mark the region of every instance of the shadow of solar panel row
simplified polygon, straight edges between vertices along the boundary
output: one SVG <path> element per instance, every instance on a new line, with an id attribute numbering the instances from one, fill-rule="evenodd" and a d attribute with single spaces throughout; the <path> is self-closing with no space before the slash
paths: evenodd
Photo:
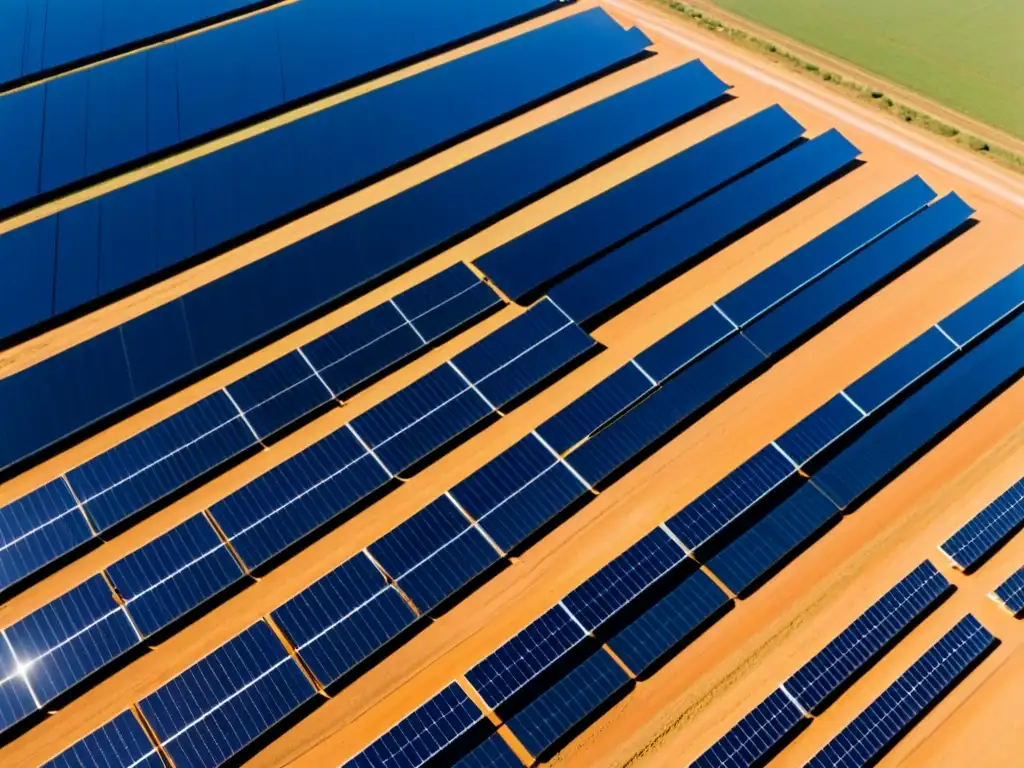
<path id="1" fill-rule="evenodd" d="M 997 639 L 969 613 L 934 645 L 855 719 L 808 762 L 808 768 L 835 768 L 873 765 L 897 739 L 930 709 L 996 645 Z"/>
<path id="2" fill-rule="evenodd" d="M 919 177 L 914 177 L 879 198 L 731 292 L 643 352 L 539 428 L 539 432 L 558 452 L 564 452 L 594 433 L 689 364 L 737 332 L 745 325 L 869 244 L 918 211 L 934 197 L 934 193 Z"/>
<path id="3" fill-rule="evenodd" d="M 347 768 L 377 768 L 384 765 L 395 768 L 415 768 L 423 765 L 451 747 L 458 739 L 483 720 L 483 714 L 456 682 L 450 685 L 407 716 L 397 725 L 343 765 Z"/>
<path id="4" fill-rule="evenodd" d="M 1020 479 L 952 535 L 939 548 L 956 565 L 966 571 L 973 570 L 1018 530 L 1024 522 L 1024 479 Z"/>
<path id="5" fill-rule="evenodd" d="M 345 396 L 360 384 L 462 327 L 501 303 L 497 295 L 460 262 L 313 341 L 160 422 L 0 510 L 0 588 L 9 587 L 101 533 L 138 515 L 162 500 L 297 421 L 334 398 Z"/>
<path id="6" fill-rule="evenodd" d="M 145 732 L 141 723 L 131 711 L 125 711 L 98 729 L 92 732 L 43 765 L 42 768 L 82 768 L 86 766 L 98 768 L 114 768 L 118 766 L 131 766 L 135 768 L 163 768 L 166 764 Z"/>
<path id="7" fill-rule="evenodd" d="M 676 69 L 523 136 L 280 251 L 248 265 L 122 325 L 0 381 L 0 402 L 18 403 L 19 417 L 4 408 L 0 465 L 7 467 L 58 441 L 68 441 L 92 423 L 115 414 L 246 347 L 329 306 L 376 279 L 394 273 L 598 163 L 621 151 L 653 130 L 666 127 L 722 93 L 725 87 L 698 62 Z M 132 247 L 133 263 L 140 262 L 139 248 Z M 151 344 L 156 335 L 162 344 Z"/>
<path id="8" fill-rule="evenodd" d="M 777 359 L 827 321 L 837 316 L 903 271 L 964 224 L 971 211 L 953 194 L 919 213 L 793 295 L 698 358 L 623 415 L 614 420 L 573 451 L 573 465 L 591 485 L 599 483 L 662 439 L 667 433 L 768 362 Z M 694 354 L 715 343 L 717 332 L 708 333 L 712 324 L 699 319 L 705 337 L 691 349 Z M 728 333 L 728 326 L 721 324 L 719 332 Z M 638 362 L 644 367 L 644 357 L 638 357 Z"/>
<path id="9" fill-rule="evenodd" d="M 0 60 L 0 91 L 37 78 L 53 74 L 133 48 L 152 43 L 263 7 L 275 4 L 275 0 L 192 0 L 171 4 L 155 2 L 141 3 L 130 0 L 94 0 L 86 3 L 62 4 L 48 0 L 14 0 L 5 4 L 3 21 L 0 25 L 0 50 L 5 54 Z"/>
<path id="10" fill-rule="evenodd" d="M 854 679 L 865 671 L 900 637 L 921 618 L 933 609 L 951 589 L 951 584 L 926 560 L 872 605 L 824 648 L 798 670 L 692 764 L 700 768 L 760 765 L 785 744 L 805 721 L 807 714 L 818 712 Z"/>
<path id="11" fill-rule="evenodd" d="M 1011 575 L 993 591 L 992 597 L 1005 606 L 1013 615 L 1018 616 L 1024 611 L 1024 567 Z"/>
<path id="12" fill-rule="evenodd" d="M 177 41 L 147 49 L 5 95 L 0 99 L 0 125 L 4 125 L 0 164 L 13 170 L 0 187 L 0 210 L 11 210 L 41 201 L 123 169 L 128 169 L 556 6 L 551 0 L 501 0 L 486 7 L 474 6 L 466 0 L 425 8 L 410 0 L 397 0 L 391 10 L 409 23 L 409 34 L 393 35 L 388 24 L 395 18 L 367 0 L 339 5 L 328 0 L 294 3 Z M 387 145 L 378 132 L 374 143 L 368 133 L 348 128 L 350 140 L 358 141 L 365 155 L 361 167 L 352 168 L 340 183 L 355 182 L 423 149 L 444 135 L 426 136 Z M 362 104 L 377 120 L 409 118 L 412 96 L 429 97 L 430 91 L 419 90 L 439 75 L 426 74 L 417 84 L 392 86 L 391 93 L 410 99 L 407 106 L 398 106 L 386 95 L 372 95 Z M 333 119 L 326 115 L 352 114 L 350 106 L 329 108 L 321 121 L 322 131 Z M 449 110 L 435 127 L 449 131 L 457 119 Z M 296 177 L 309 185 L 310 182 L 330 183 L 308 175 Z"/>
<path id="13" fill-rule="evenodd" d="M 522 762 L 500 734 L 494 733 L 454 764 L 454 768 L 522 768 Z"/>

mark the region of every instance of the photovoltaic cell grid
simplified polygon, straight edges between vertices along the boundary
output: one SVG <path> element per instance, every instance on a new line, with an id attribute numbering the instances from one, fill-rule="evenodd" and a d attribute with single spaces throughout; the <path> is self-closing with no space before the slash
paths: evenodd
<path id="1" fill-rule="evenodd" d="M 131 711 L 125 711 L 98 729 L 89 734 L 43 765 L 43 768 L 121 768 L 127 766 L 134 768 L 163 768 L 165 764 L 139 722 Z"/>
<path id="2" fill-rule="evenodd" d="M 809 768 L 832 768 L 869 765 L 876 761 L 904 731 L 940 700 L 955 683 L 995 645 L 997 639 L 969 613 L 933 646 L 856 718 L 824 747 L 808 764 Z"/>
<path id="3" fill-rule="evenodd" d="M 970 520 L 940 546 L 940 550 L 958 566 L 965 570 L 969 570 L 975 567 L 1024 523 L 1024 478 L 1015 483 L 995 500 Z"/>
<path id="4" fill-rule="evenodd" d="M 454 764 L 454 768 L 522 768 L 522 762 L 499 734 L 495 733 L 490 736 L 483 742 Z"/>
<path id="5" fill-rule="evenodd" d="M 746 768 L 759 763 L 779 744 L 800 725 L 805 715 L 782 690 L 776 690 L 763 701 L 712 747 L 691 764 L 692 768 Z"/>
<path id="6" fill-rule="evenodd" d="M 1015 616 L 1024 611 L 1024 568 L 1017 571 L 1008 578 L 993 591 L 992 596 L 995 600 L 1003 604 Z"/>

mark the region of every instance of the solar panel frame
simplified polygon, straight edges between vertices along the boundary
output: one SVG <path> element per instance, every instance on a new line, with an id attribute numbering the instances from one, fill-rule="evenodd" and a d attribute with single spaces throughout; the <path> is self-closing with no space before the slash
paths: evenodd
<path id="1" fill-rule="evenodd" d="M 1001 494 L 939 546 L 940 550 L 956 565 L 966 571 L 973 570 L 1005 541 L 1024 523 L 1024 479 L 1020 479 Z"/>

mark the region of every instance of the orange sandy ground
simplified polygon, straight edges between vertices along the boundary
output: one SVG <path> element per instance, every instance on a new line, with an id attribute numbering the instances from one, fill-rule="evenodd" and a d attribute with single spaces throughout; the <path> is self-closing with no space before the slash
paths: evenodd
<path id="1" fill-rule="evenodd" d="M 327 766 L 341 763 L 557 601 L 561 596 L 836 392 L 952 310 L 1020 264 L 1024 214 L 984 191 L 772 88 L 716 63 L 716 72 L 733 85 L 736 99 L 579 180 L 362 298 L 0 487 L 1 504 L 459 259 L 468 260 L 765 106 L 781 102 L 813 135 L 835 125 L 864 150 L 865 165 L 628 309 L 594 333 L 606 350 L 406 482 L 399 490 L 319 538 L 235 595 L 93 687 L 0 750 L 0 766 L 34 766 L 113 717 L 381 535 L 508 446 L 640 350 L 731 289 L 915 172 L 943 193 L 954 188 L 978 209 L 979 225 L 875 295 L 740 391 L 574 515 L 422 631 L 251 758 L 252 766 Z M 952 572 L 934 547 L 1024 472 L 1024 431 L 1015 415 L 1024 407 L 1024 382 L 1010 389 L 634 690 L 551 761 L 569 766 L 679 765 L 693 758 L 914 565 L 929 556 L 958 586 L 957 592 L 835 703 L 775 760 L 777 765 L 801 765 L 964 613 L 971 610 L 1004 643 L 893 750 L 881 765 L 942 765 L 954 755 L 976 765 L 1012 765 L 1021 736 L 1013 734 L 1024 662 L 1016 651 L 1024 630 L 985 595 L 1024 561 L 1024 535 L 1008 545 L 974 576 Z M 681 45 L 659 40 L 655 57 L 526 114 L 259 240 L 0 356 L 0 371 L 5 374 L 194 287 L 556 117 L 692 57 Z M 353 397 L 350 401 L 43 579 L 0 607 L 0 627 L 24 615 L 313 442 L 521 311 L 511 306 Z M 528 26 L 587 7 L 586 2 Z"/>

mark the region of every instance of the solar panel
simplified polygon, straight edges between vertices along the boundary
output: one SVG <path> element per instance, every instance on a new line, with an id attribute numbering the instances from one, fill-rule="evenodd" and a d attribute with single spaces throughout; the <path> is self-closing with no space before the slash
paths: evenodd
<path id="1" fill-rule="evenodd" d="M 1000 602 L 1015 616 L 1024 611 L 1024 567 L 1015 572 L 996 588 L 992 594 L 995 599 Z"/>
<path id="2" fill-rule="evenodd" d="M 699 313 L 637 355 L 635 359 L 639 366 L 660 384 L 738 331 L 736 325 L 714 305 Z"/>
<path id="3" fill-rule="evenodd" d="M 887 648 L 897 638 L 915 622 L 934 608 L 951 589 L 951 585 L 930 562 L 925 561 L 873 604 L 823 649 L 785 681 L 784 687 L 806 711 L 815 711 L 853 678 L 869 667 Z"/>
<path id="4" fill-rule="evenodd" d="M 350 430 L 341 428 L 303 450 L 210 507 L 210 513 L 248 569 L 252 570 L 384 485 L 390 480 L 389 476 L 363 447 Z"/>
<path id="5" fill-rule="evenodd" d="M 689 204 L 795 141 L 804 129 L 780 107 L 772 106 L 682 151 L 672 157 L 478 258 L 474 263 L 508 296 L 518 301 L 573 268 L 630 237 L 645 227 Z M 724 90 L 702 72 L 703 83 L 680 94 L 697 107 L 709 93 L 721 94 Z"/>
<path id="6" fill-rule="evenodd" d="M 766 269 L 721 299 L 717 303 L 738 326 L 745 326 L 775 305 L 850 257 L 918 212 L 935 197 L 935 193 L 920 177 L 915 176 L 862 208 L 808 243 Z"/>
<path id="7" fill-rule="evenodd" d="M 522 768 L 523 763 L 503 738 L 496 732 L 454 764 L 454 768 Z"/>
<path id="8" fill-rule="evenodd" d="M 681 548 L 662 529 L 657 528 L 598 571 L 565 597 L 562 602 L 588 632 L 592 632 L 687 558 Z"/>
<path id="9" fill-rule="evenodd" d="M 164 628 L 243 577 L 243 571 L 206 517 L 198 514 L 104 569 L 110 581 L 124 601 L 125 608 L 142 635 L 147 637 Z"/>
<path id="10" fill-rule="evenodd" d="M 141 639 L 124 609 L 117 603 L 102 576 L 96 575 L 3 630 L 3 634 L 16 664 L 17 674 L 24 680 L 34 699 L 42 706 L 79 683 L 106 664 L 139 644 Z"/>
<path id="11" fill-rule="evenodd" d="M 163 749 L 180 768 L 222 764 L 312 698 L 316 693 L 314 687 L 265 622 L 259 621 L 138 702 L 139 708 Z"/>
<path id="12" fill-rule="evenodd" d="M 607 255 L 566 280 L 549 292 L 550 297 L 575 320 L 581 323 L 607 310 L 655 281 L 724 241 L 745 226 L 783 207 L 794 198 L 851 163 L 860 152 L 836 132 L 831 131 L 786 153 Z"/>
<path id="13" fill-rule="evenodd" d="M 480 528 L 507 554 L 586 494 L 587 488 L 574 471 L 550 450 L 532 433 L 519 441 L 452 488 L 450 492 L 454 499 L 476 519 Z"/>
<path id="14" fill-rule="evenodd" d="M 773 444 L 769 444 L 665 522 L 667 527 L 689 550 L 694 551 L 707 543 L 785 481 L 796 474 L 796 468 Z"/>
<path id="15" fill-rule="evenodd" d="M 538 757 L 546 753 L 573 729 L 590 718 L 618 692 L 630 682 L 630 677 L 602 648 L 551 686 L 507 721 L 507 726 L 532 756 Z"/>
<path id="16" fill-rule="evenodd" d="M 483 718 L 483 714 L 456 683 L 451 684 L 358 754 L 344 764 L 348 768 L 373 768 L 384 765 L 400 768 L 418 768 L 442 753 Z"/>
<path id="17" fill-rule="evenodd" d="M 16 93 L 0 103 L 0 122 L 14 121 L 10 130 L 19 146 L 34 138 L 37 172 L 12 179 L 0 188 L 0 208 L 24 204 L 42 195 L 49 197 L 68 187 L 178 149 L 281 110 L 328 90 L 335 90 L 384 70 L 415 60 L 528 15 L 557 6 L 547 0 L 500 0 L 484 9 L 463 0 L 428 12 L 410 0 L 397 0 L 392 10 L 414 25 L 414 31 L 398 40 L 382 32 L 390 16 L 373 2 L 354 2 L 341 7 L 324 0 L 316 0 L 301 8 L 286 6 L 151 49 L 139 51 Z M 117 16 L 137 16 L 140 9 L 123 9 L 110 18 L 102 8 L 83 9 L 71 19 L 54 3 L 39 3 L 47 10 L 41 19 L 45 51 L 64 23 L 88 37 L 88 17 L 99 27 L 117 27 Z M 363 145 L 363 164 L 382 151 L 382 138 L 350 126 L 348 139 Z M 382 113 L 394 119 L 410 118 L 392 105 Z M 365 107 L 382 115 L 381 98 L 370 99 Z M 423 149 L 407 137 L 400 147 L 414 153 Z M 27 44 L 41 30 L 23 27 Z M 389 166 L 396 146 L 377 162 Z M 15 155 L 0 155 L 4 164 Z"/>
<path id="18" fill-rule="evenodd" d="M 832 398 L 783 434 L 775 442 L 793 461 L 802 466 L 828 447 L 862 420 L 865 416 L 862 409 L 844 394 L 840 393 Z"/>
<path id="19" fill-rule="evenodd" d="M 957 196 L 951 193 L 820 278 L 808 290 L 800 291 L 744 328 L 744 334 L 767 355 L 776 354 L 795 342 L 810 329 L 823 322 L 841 307 L 897 274 L 929 249 L 962 226 L 974 211 Z"/>
<path id="20" fill-rule="evenodd" d="M 40 705 L 30 687 L 25 668 L 21 666 L 6 638 L 0 644 L 0 731 L 3 731 L 31 715 L 39 709 Z"/>
<path id="21" fill-rule="evenodd" d="M 398 580 L 414 567 L 470 527 L 470 523 L 448 496 L 444 495 L 435 500 L 370 545 L 368 551 L 389 576 Z"/>
<path id="22" fill-rule="evenodd" d="M 125 711 L 83 738 L 44 764 L 41 768 L 122 768 L 127 765 L 133 768 L 163 768 L 165 763 L 150 740 L 139 721 L 131 711 Z"/>
<path id="23" fill-rule="evenodd" d="M 935 705 L 956 682 L 994 646 L 996 639 L 969 613 L 945 635 L 859 715 L 808 762 L 808 768 L 819 768 L 841 766 L 862 766 L 872 764 L 919 718 Z"/>
<path id="24" fill-rule="evenodd" d="M 963 347 L 973 342 L 982 334 L 1020 309 L 1024 302 L 1024 268 L 1018 268 L 974 299 L 941 321 L 941 327 L 956 343 Z"/>
<path id="25" fill-rule="evenodd" d="M 777 689 L 735 725 L 718 741 L 691 764 L 691 768 L 748 768 L 753 765 L 761 765 L 767 757 L 795 732 L 804 719 L 804 714 L 783 691 Z"/>
<path id="26" fill-rule="evenodd" d="M 1009 382 L 1015 380 L 1024 366 L 1022 339 L 1024 319 L 1019 316 L 955 361 L 882 418 L 859 438 L 814 474 L 815 483 L 838 505 L 845 508 L 870 491 L 907 461 L 929 445 L 940 435 L 978 407 Z"/>
<path id="27" fill-rule="evenodd" d="M 418 617 L 362 552 L 336 568 L 273 611 L 271 616 L 293 645 L 299 656 L 323 686 L 335 683 L 411 625 Z"/>
<path id="28" fill-rule="evenodd" d="M 973 569 L 1024 523 L 1024 479 L 1018 481 L 963 526 L 938 548 L 956 564 L 965 570 Z"/>
<path id="29" fill-rule="evenodd" d="M 64 479 L 59 478 L 0 508 L 0 590 L 4 590 L 92 539 L 93 534 L 86 518 L 73 497 Z"/>
<path id="30" fill-rule="evenodd" d="M 547 611 L 494 652 L 467 671 L 466 678 L 492 711 L 508 701 L 525 686 L 537 678 L 584 640 L 586 634 L 568 611 L 560 604 Z"/>
<path id="31" fill-rule="evenodd" d="M 636 675 L 641 675 L 683 642 L 731 603 L 730 598 L 702 571 L 697 570 L 610 638 L 607 643 L 619 659 Z"/>
<path id="32" fill-rule="evenodd" d="M 217 391 L 200 401 L 156 424 L 68 472 L 68 481 L 98 531 L 105 531 L 164 498 L 199 476 L 256 444 L 256 439 L 224 391 Z"/>

